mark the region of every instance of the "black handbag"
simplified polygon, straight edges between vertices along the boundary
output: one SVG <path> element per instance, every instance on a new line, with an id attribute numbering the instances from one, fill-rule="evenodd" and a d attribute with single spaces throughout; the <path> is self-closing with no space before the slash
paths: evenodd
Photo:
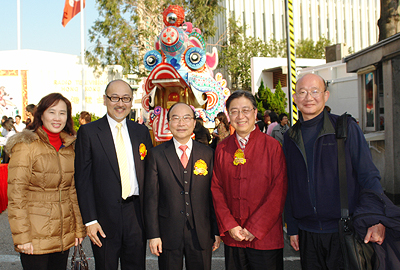
<path id="1" fill-rule="evenodd" d="M 74 247 L 74 253 L 71 260 L 71 270 L 87 270 L 89 269 L 87 260 L 81 244 L 78 244 L 78 245 Z"/>
<path id="2" fill-rule="evenodd" d="M 372 243 L 364 243 L 363 239 L 355 232 L 352 222 L 352 217 L 349 217 L 346 167 L 345 147 L 344 142 L 347 136 L 347 120 L 348 114 L 345 113 L 338 118 L 336 126 L 336 136 L 338 147 L 338 164 L 340 187 L 341 217 L 339 224 L 339 235 L 344 261 L 344 270 L 374 270 L 378 268 L 379 264 Z"/>

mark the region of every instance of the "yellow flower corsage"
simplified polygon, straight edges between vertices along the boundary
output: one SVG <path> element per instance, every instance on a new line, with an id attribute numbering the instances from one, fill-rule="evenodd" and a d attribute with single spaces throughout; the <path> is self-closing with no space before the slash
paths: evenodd
<path id="1" fill-rule="evenodd" d="M 237 166 L 237 165 L 241 164 L 245 164 L 246 162 L 245 156 L 243 150 L 241 149 L 237 149 L 235 152 L 234 157 L 233 164 Z"/>
<path id="2" fill-rule="evenodd" d="M 141 159 L 141 160 L 145 160 L 143 159 L 145 158 L 147 154 L 147 150 L 145 145 L 142 143 L 141 143 L 139 147 L 139 151 Z"/>
<path id="3" fill-rule="evenodd" d="M 204 176 L 208 174 L 207 167 L 208 169 L 206 162 L 204 160 L 200 159 L 196 161 L 194 167 L 194 174 L 197 175 L 204 175 Z"/>

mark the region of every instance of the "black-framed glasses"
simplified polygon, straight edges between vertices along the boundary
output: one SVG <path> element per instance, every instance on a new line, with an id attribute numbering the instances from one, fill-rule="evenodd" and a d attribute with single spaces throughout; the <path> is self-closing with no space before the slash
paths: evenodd
<path id="1" fill-rule="evenodd" d="M 111 97 L 107 95 L 105 96 L 112 102 L 116 103 L 120 101 L 121 99 L 123 103 L 127 103 L 131 102 L 132 98 L 133 97 L 123 96 L 125 97 L 111 96 Z"/>
<path id="2" fill-rule="evenodd" d="M 194 117 L 187 115 L 181 117 L 177 116 L 172 116 L 170 119 L 171 122 L 176 123 L 180 122 L 181 119 L 184 123 L 189 123 L 193 118 L 194 120 Z"/>

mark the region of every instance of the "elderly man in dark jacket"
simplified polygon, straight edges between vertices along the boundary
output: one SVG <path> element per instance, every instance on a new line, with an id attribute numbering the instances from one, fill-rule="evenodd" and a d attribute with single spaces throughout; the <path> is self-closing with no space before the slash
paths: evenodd
<path id="1" fill-rule="evenodd" d="M 302 269 L 340 269 L 343 265 L 343 260 L 338 233 L 338 222 L 341 216 L 338 169 L 338 158 L 335 128 L 338 116 L 331 114 L 324 110 L 325 104 L 329 97 L 325 81 L 320 76 L 313 74 L 307 74 L 300 79 L 296 86 L 296 92 L 293 96 L 298 107 L 302 114 L 298 122 L 285 133 L 283 149 L 286 157 L 288 172 L 288 192 L 287 196 L 285 214 L 292 247 L 296 250 L 300 250 Z M 383 192 L 379 181 L 380 175 L 372 160 L 370 151 L 360 128 L 354 120 L 349 120 L 348 125 L 348 135 L 345 145 L 349 206 L 350 214 L 353 213 L 361 189 L 371 189 L 379 193 Z M 385 237 L 385 227 L 381 224 L 374 224 L 365 236 L 364 241 L 382 244 Z"/>

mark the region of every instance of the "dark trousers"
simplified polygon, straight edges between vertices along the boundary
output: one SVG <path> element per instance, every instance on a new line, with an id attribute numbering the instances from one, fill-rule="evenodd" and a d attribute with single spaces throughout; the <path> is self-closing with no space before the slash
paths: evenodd
<path id="1" fill-rule="evenodd" d="M 211 270 L 211 265 L 212 245 L 206 249 L 201 249 L 195 229 L 189 229 L 189 226 L 184 226 L 184 239 L 182 239 L 181 244 L 179 248 L 174 250 L 168 250 L 163 248 L 162 252 L 158 259 L 159 269 L 162 270 L 177 270 L 183 268 L 183 257 L 185 257 L 185 266 L 187 270 Z"/>
<path id="2" fill-rule="evenodd" d="M 102 243 L 102 248 L 92 244 L 93 253 L 95 258 L 95 270 L 118 270 L 118 262 L 120 259 L 121 265 L 121 270 L 132 270 L 145 269 L 145 237 L 144 237 L 140 206 L 140 201 L 138 197 L 134 195 L 134 199 L 126 203 L 121 203 L 122 215 L 122 222 L 115 229 L 115 234 L 113 238 L 107 238 L 103 238 L 98 234 L 99 239 Z"/>
<path id="3" fill-rule="evenodd" d="M 283 249 L 269 250 L 260 250 L 249 248 L 231 247 L 226 245 L 224 246 L 225 258 L 225 268 L 228 270 L 283 270 Z"/>
<path id="4" fill-rule="evenodd" d="M 24 270 L 63 270 L 67 269 L 67 262 L 68 258 L 69 250 L 66 251 L 39 255 L 31 255 L 20 253 L 20 257 L 22 265 Z"/>
<path id="5" fill-rule="evenodd" d="M 343 257 L 340 244 L 339 233 L 316 233 L 300 230 L 299 231 L 299 240 L 301 263 L 303 270 L 334 270 L 343 269 Z"/>

